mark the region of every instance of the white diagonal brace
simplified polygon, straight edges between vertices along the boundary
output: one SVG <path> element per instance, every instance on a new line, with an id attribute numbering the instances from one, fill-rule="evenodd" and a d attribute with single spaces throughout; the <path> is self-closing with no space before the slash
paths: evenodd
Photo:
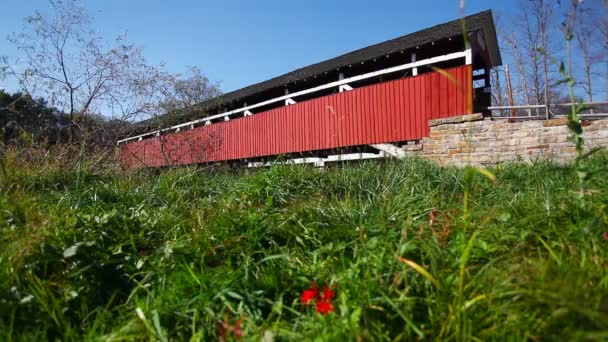
<path id="1" fill-rule="evenodd" d="M 339 92 L 341 92 L 353 90 L 353 87 L 349 86 L 351 85 L 345 84 L 344 85 L 340 85 L 339 88 Z"/>
<path id="2" fill-rule="evenodd" d="M 396 158 L 404 158 L 408 155 L 407 154 L 404 150 L 397 146 L 396 145 L 384 143 L 385 144 L 372 144 L 368 145 L 382 152 L 385 152 L 386 154 Z"/>

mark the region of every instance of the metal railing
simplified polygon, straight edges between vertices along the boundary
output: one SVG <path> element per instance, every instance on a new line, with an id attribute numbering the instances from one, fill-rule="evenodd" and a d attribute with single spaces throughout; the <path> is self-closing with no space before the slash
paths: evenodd
<path id="1" fill-rule="evenodd" d="M 498 111 L 502 114 L 503 111 L 510 111 L 509 115 L 492 115 L 492 118 L 501 119 L 543 119 L 563 117 L 567 116 L 567 113 L 560 113 L 555 109 L 562 108 L 570 108 L 573 104 L 571 103 L 559 103 L 555 104 L 520 105 L 506 106 L 491 106 L 487 108 L 492 112 Z M 585 111 L 591 111 L 588 113 L 579 113 L 579 117 L 589 119 L 600 118 L 604 118 L 608 117 L 608 112 L 596 112 L 592 109 L 604 106 L 608 108 L 608 102 L 597 102 L 584 102 L 580 103 Z M 549 113 L 549 117 L 546 115 L 532 115 L 532 110 L 536 109 L 544 109 L 547 108 L 547 113 Z M 518 114 L 516 110 L 526 109 L 527 115 Z"/>

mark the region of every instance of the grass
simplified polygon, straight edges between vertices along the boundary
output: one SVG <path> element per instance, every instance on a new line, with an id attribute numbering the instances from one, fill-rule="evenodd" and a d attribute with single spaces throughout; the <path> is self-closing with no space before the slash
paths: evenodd
<path id="1" fill-rule="evenodd" d="M 599 170 L 589 180 L 587 193 L 581 200 L 574 166 L 540 162 L 534 165 L 510 164 L 487 170 L 448 168 L 413 158 L 400 162 L 371 163 L 321 170 L 310 167 L 282 166 L 264 170 L 213 173 L 194 168 L 128 173 L 83 167 L 65 169 L 51 163 L 39 168 L 5 161 L 0 186 L 0 340 L 162 340 L 237 340 L 236 331 L 221 327 L 241 325 L 243 340 L 599 340 L 608 338 L 608 243 L 601 235 L 608 230 L 608 200 L 607 155 L 598 153 L 587 161 L 589 169 Z M 300 294 L 314 282 L 333 286 L 335 312 L 322 316 L 300 302 Z"/>

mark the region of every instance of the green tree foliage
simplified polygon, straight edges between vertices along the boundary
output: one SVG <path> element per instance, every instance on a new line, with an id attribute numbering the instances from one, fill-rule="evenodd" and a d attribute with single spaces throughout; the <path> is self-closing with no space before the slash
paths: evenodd
<path id="1" fill-rule="evenodd" d="M 49 105 L 45 99 L 41 98 L 32 98 L 29 94 L 17 93 L 10 93 L 0 89 L 0 126 L 3 127 L 11 122 L 15 122 L 25 130 L 29 132 L 37 132 L 48 127 L 64 124 L 67 122 L 66 118 L 55 108 Z"/>
<path id="2" fill-rule="evenodd" d="M 0 89 L 0 118 L 1 140 L 5 145 L 12 141 L 23 139 L 25 135 L 29 135 L 30 139 L 33 137 L 38 137 L 50 129 L 56 129 L 68 123 L 67 117 L 55 108 L 49 105 L 45 99 L 41 98 L 34 98 L 28 94 L 20 93 L 10 93 Z"/>

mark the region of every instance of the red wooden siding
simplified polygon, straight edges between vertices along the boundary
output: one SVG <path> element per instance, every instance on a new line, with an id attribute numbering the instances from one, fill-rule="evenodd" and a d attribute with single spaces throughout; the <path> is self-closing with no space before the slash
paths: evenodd
<path id="1" fill-rule="evenodd" d="M 199 163 L 240 159 L 369 144 L 417 140 L 429 135 L 428 120 L 470 113 L 472 97 L 472 75 L 471 66 L 463 66 L 445 70 L 450 74 L 450 78 L 437 72 L 381 83 L 307 101 L 228 121 L 142 140 L 128 142 L 120 146 L 121 160 L 125 167 L 155 167 L 169 165 Z"/>

